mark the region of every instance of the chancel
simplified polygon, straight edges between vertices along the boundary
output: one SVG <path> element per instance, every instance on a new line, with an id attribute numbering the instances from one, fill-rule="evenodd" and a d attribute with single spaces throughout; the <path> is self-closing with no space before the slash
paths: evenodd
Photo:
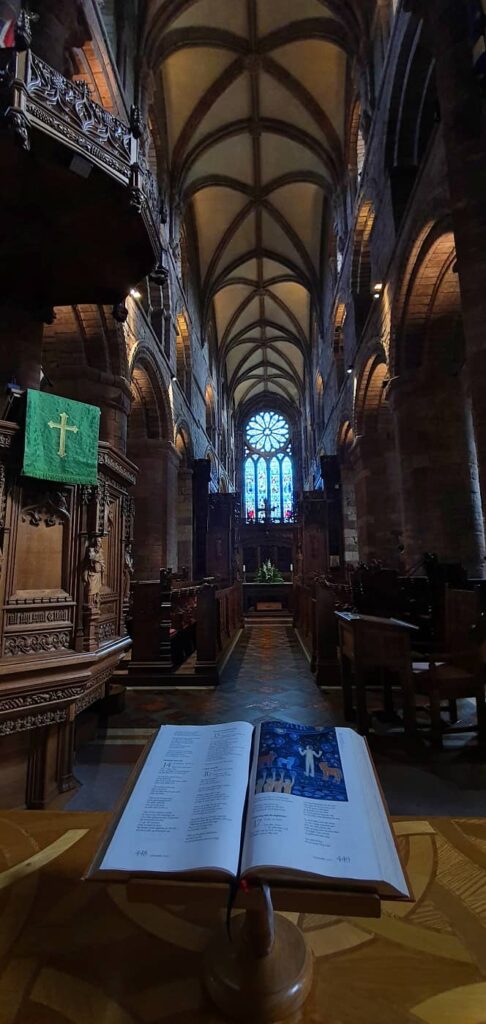
<path id="1" fill-rule="evenodd" d="M 0 1018 L 13 1023 L 120 1021 L 301 1020 L 305 1024 L 408 1021 L 480 1024 L 485 1017 L 486 499 L 486 0 L 0 0 L 0 748 Z M 115 878 L 97 872 L 108 850 L 117 850 Z M 201 868 L 192 878 L 163 869 L 176 862 Z M 227 909 L 228 934 L 214 931 Z M 362 829 L 352 808 L 367 808 Z"/>

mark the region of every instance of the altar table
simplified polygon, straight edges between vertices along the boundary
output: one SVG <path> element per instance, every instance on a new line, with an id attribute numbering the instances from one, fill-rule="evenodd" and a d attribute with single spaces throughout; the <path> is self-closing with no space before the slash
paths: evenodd
<path id="1" fill-rule="evenodd" d="M 166 908 L 128 901 L 125 886 L 81 882 L 110 815 L 97 813 L 0 811 L 0 1024 L 223 1024 L 224 1019 L 210 1004 L 199 981 L 201 955 L 219 913 L 203 906 Z M 435 819 L 394 819 L 394 827 L 416 900 L 414 904 L 383 903 L 382 919 L 343 919 L 307 913 L 287 915 L 302 928 L 316 961 L 314 987 L 308 1002 L 292 1024 L 483 1024 L 486 1020 L 486 819 Z"/>

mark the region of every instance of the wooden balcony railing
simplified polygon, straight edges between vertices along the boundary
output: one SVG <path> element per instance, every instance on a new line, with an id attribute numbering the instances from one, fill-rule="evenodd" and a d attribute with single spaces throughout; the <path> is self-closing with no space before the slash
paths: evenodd
<path id="1" fill-rule="evenodd" d="M 12 54 L 9 65 L 2 72 L 0 84 L 2 88 L 2 104 L 9 127 L 23 148 L 30 149 L 30 129 L 37 129 L 77 152 L 130 190 L 130 203 L 143 217 L 155 249 L 159 251 L 160 199 L 157 183 L 144 158 L 142 144 L 144 129 L 137 108 L 132 108 L 131 125 L 126 124 L 90 98 L 89 87 L 84 81 L 70 81 L 52 68 L 30 50 Z"/>

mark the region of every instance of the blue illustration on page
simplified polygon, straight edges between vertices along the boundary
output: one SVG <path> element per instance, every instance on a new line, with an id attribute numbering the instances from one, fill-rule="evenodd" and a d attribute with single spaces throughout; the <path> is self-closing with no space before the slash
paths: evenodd
<path id="1" fill-rule="evenodd" d="M 264 722 L 261 729 L 255 792 L 275 792 L 328 801 L 347 801 L 348 797 L 335 729 L 313 729 L 307 726 L 277 722 Z"/>

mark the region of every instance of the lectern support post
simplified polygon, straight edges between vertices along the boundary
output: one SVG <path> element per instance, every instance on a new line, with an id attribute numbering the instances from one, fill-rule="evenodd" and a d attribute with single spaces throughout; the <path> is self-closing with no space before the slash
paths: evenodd
<path id="1" fill-rule="evenodd" d="M 247 1021 L 251 1019 L 259 1024 L 280 1020 L 294 1013 L 303 1004 L 309 993 L 312 982 L 312 956 L 299 929 L 284 917 L 274 914 L 269 886 L 262 886 L 260 906 L 249 909 L 233 919 L 231 939 L 223 928 L 217 933 L 208 948 L 204 960 L 204 982 L 212 999 L 225 1015 L 237 1020 Z"/>

